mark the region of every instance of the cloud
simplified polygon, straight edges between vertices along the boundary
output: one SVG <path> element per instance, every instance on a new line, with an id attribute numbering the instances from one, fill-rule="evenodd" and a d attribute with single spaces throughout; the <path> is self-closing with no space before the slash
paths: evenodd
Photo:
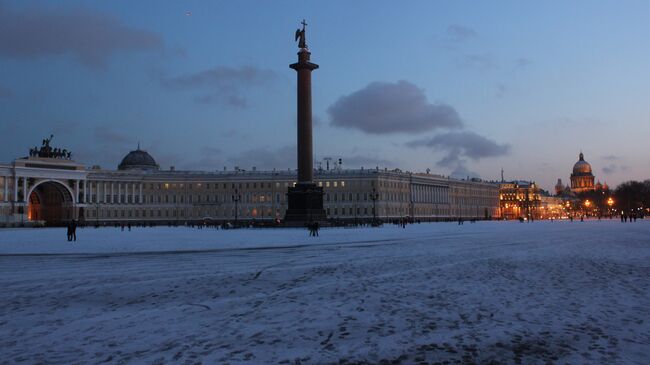
<path id="1" fill-rule="evenodd" d="M 198 90 L 205 93 L 194 98 L 197 103 L 204 104 L 214 103 L 229 106 L 236 108 L 244 109 L 248 107 L 248 100 L 242 95 L 244 90 L 267 85 L 274 81 L 278 76 L 274 71 L 250 66 L 245 66 L 238 68 L 223 66 L 218 66 L 207 70 L 174 77 L 161 77 L 161 81 L 164 86 L 171 90 Z"/>
<path id="2" fill-rule="evenodd" d="M 429 138 L 412 141 L 407 143 L 407 146 L 412 148 L 425 147 L 440 151 L 446 152 L 445 156 L 437 162 L 437 165 L 453 169 L 452 176 L 459 177 L 478 177 L 478 175 L 469 171 L 466 167 L 467 158 L 476 161 L 483 158 L 496 157 L 506 155 L 510 152 L 510 146 L 507 144 L 500 144 L 492 140 L 470 131 L 463 131 L 459 132 L 451 132 L 442 134 Z"/>
<path id="3" fill-rule="evenodd" d="M 100 69 L 105 68 L 111 56 L 118 52 L 163 49 L 163 40 L 159 34 L 125 25 L 112 15 L 101 13 L 86 9 L 33 8 L 15 12 L 3 7 L 0 11 L 0 23 L 2 27 L 0 34 L 0 56 L 19 59 L 26 59 L 64 55 L 71 55 L 90 68 Z"/>
<path id="4" fill-rule="evenodd" d="M 479 174 L 473 171 L 469 170 L 466 166 L 464 162 L 459 162 L 455 167 L 450 174 L 451 177 L 459 179 L 463 179 L 480 178 Z"/>
<path id="5" fill-rule="evenodd" d="M 478 37 L 478 33 L 474 29 L 464 26 L 456 24 L 451 24 L 453 25 L 448 26 L 446 33 L 453 41 L 457 42 L 461 42 L 472 39 Z"/>
<path id="6" fill-rule="evenodd" d="M 610 154 L 610 155 L 603 156 L 602 159 L 608 161 L 612 161 L 619 160 L 620 158 L 619 156 L 613 155 Z"/>
<path id="7" fill-rule="evenodd" d="M 627 166 L 620 165 L 614 164 L 610 164 L 605 166 L 602 168 L 603 173 L 607 175 L 611 175 L 620 171 L 624 171 L 627 170 Z"/>
<path id="8" fill-rule="evenodd" d="M 433 104 L 428 102 L 423 90 L 408 81 L 398 81 L 397 83 L 383 82 L 372 82 L 364 88 L 345 96 L 340 97 L 336 102 L 328 107 L 327 111 L 330 117 L 332 126 L 357 129 L 370 134 L 408 133 L 417 133 L 440 128 L 458 128 L 463 125 L 457 112 L 453 107 L 443 103 Z"/>
<path id="9" fill-rule="evenodd" d="M 460 132 L 453 132 L 437 135 L 431 138 L 412 141 L 406 144 L 410 147 L 428 147 L 436 149 L 449 151 L 456 150 L 461 154 L 474 160 L 476 160 L 487 157 L 494 157 L 509 154 L 510 146 L 506 144 L 499 144 L 494 141 L 470 131 L 462 131 Z"/>

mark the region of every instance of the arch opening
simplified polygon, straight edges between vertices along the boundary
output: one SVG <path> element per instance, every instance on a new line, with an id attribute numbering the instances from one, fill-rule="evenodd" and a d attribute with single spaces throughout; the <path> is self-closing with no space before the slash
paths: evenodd
<path id="1" fill-rule="evenodd" d="M 64 225 L 73 218 L 73 198 L 67 188 L 60 183 L 53 181 L 47 181 L 36 186 L 29 195 L 28 219 L 31 221 L 40 221 L 49 226 L 59 226 Z"/>

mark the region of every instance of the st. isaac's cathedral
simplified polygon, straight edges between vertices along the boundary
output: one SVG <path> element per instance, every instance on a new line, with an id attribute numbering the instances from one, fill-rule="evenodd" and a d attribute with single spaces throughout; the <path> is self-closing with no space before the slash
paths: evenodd
<path id="1" fill-rule="evenodd" d="M 574 165 L 572 174 L 570 176 L 571 186 L 565 188 L 562 183 L 561 179 L 558 179 L 558 182 L 555 188 L 558 195 L 565 193 L 569 191 L 575 194 L 597 190 L 608 189 L 608 185 L 604 185 L 599 182 L 594 185 L 595 177 L 592 172 L 592 167 L 584 158 L 584 154 L 580 152 L 578 161 Z"/>

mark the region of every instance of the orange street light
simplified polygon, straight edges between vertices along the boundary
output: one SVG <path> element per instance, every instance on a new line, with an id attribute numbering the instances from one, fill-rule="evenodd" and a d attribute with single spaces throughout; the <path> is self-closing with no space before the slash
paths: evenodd
<path id="1" fill-rule="evenodd" d="M 610 207 L 611 209 L 612 205 L 613 207 L 614 201 L 610 196 L 607 201 L 607 203 Z"/>
<path id="2" fill-rule="evenodd" d="M 588 200 L 586 200 L 585 203 L 584 203 L 587 208 L 589 208 L 591 204 L 592 203 Z"/>

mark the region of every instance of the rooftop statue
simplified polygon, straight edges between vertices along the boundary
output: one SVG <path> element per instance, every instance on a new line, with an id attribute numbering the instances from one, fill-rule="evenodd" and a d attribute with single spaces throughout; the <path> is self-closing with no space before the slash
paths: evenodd
<path id="1" fill-rule="evenodd" d="M 303 26 L 302 31 L 301 29 L 297 29 L 295 35 L 295 40 L 298 41 L 298 46 L 300 49 L 304 49 L 308 48 L 306 42 L 306 37 L 305 28 L 307 24 L 304 19 L 301 23 Z"/>

